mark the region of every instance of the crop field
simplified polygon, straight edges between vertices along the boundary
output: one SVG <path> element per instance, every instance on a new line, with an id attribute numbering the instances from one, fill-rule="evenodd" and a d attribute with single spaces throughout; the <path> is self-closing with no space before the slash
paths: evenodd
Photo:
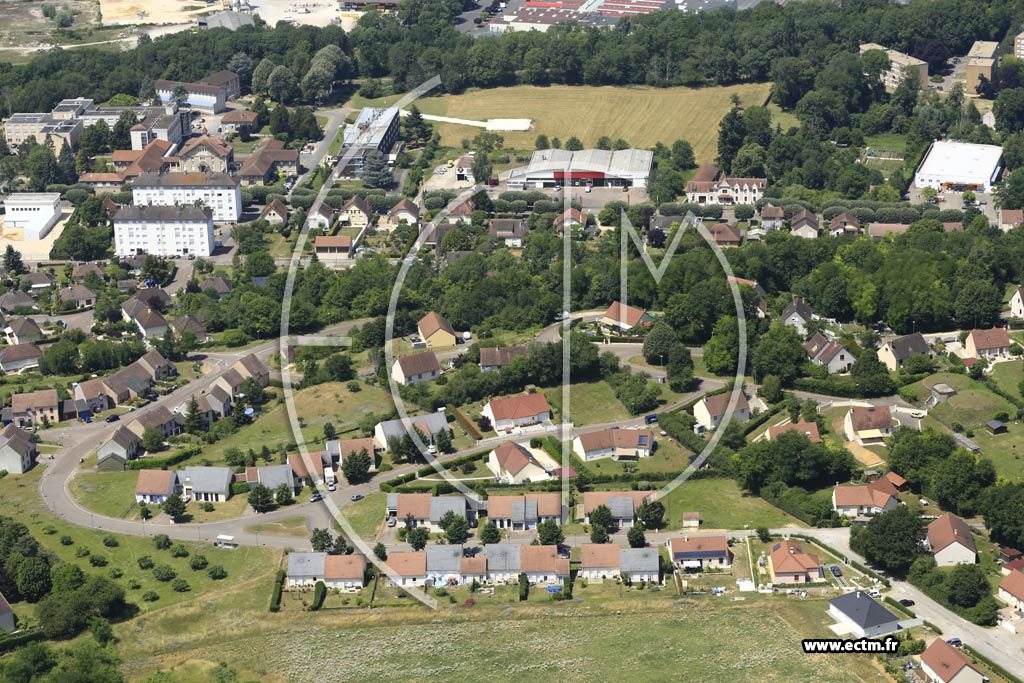
<path id="1" fill-rule="evenodd" d="M 711 162 L 717 153 L 718 123 L 731 106 L 731 96 L 738 95 L 743 106 L 764 104 L 772 86 L 768 83 L 697 89 L 673 88 L 563 86 L 521 86 L 472 91 L 459 95 L 421 99 L 417 104 L 424 113 L 473 120 L 485 120 L 489 118 L 529 118 L 535 120 L 534 128 L 527 132 L 502 132 L 506 147 L 533 149 L 536 136 L 541 134 L 566 140 L 574 135 L 586 146 L 592 146 L 599 137 L 606 135 L 614 139 L 623 138 L 635 147 L 649 148 L 659 141 L 669 145 L 679 138 L 686 138 L 693 146 L 698 162 Z M 439 126 L 443 145 L 458 147 L 464 138 L 472 138 L 483 129 L 442 122 Z M 388 103 L 399 98 L 389 97 L 371 103 Z M 350 105 L 360 106 L 369 102 L 355 99 Z"/>
<path id="2" fill-rule="evenodd" d="M 621 587 L 604 585 L 590 598 L 594 586 L 579 591 L 582 597 L 571 603 L 554 602 L 543 594 L 523 605 L 478 595 L 475 606 L 452 605 L 435 612 L 419 607 L 390 607 L 374 610 L 333 608 L 314 614 L 293 611 L 247 619 L 241 610 L 222 609 L 226 605 L 185 605 L 140 619 L 122 641 L 135 680 L 159 666 L 171 671 L 174 682 L 208 680 L 200 675 L 221 660 L 238 669 L 241 679 L 254 678 L 264 681 L 325 680 L 342 671 L 345 681 L 488 681 L 501 674 L 525 682 L 565 679 L 576 681 L 661 681 L 670 670 L 676 680 L 717 682 L 822 680 L 837 683 L 880 680 L 878 673 L 866 656 L 804 656 L 800 647 L 800 638 L 826 635 L 825 600 L 767 599 L 752 595 L 740 603 L 709 597 L 679 599 L 667 589 L 657 593 L 632 590 L 620 597 Z M 190 623 L 189 631 L 171 634 L 170 625 Z"/>

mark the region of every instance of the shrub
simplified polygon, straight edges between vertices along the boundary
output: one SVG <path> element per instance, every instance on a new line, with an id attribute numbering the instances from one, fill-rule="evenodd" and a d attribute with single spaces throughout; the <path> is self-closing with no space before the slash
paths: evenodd
<path id="1" fill-rule="evenodd" d="M 103 567 L 107 565 L 107 560 L 104 556 L 100 555 L 91 555 L 89 559 L 90 565 L 94 567 Z"/>
<path id="2" fill-rule="evenodd" d="M 287 573 L 283 570 L 279 570 L 276 576 L 272 593 L 269 609 L 270 612 L 277 612 L 280 610 L 280 606 L 282 595 L 283 584 Z"/>
<path id="3" fill-rule="evenodd" d="M 195 571 L 199 571 L 205 569 L 208 565 L 208 561 L 206 557 L 202 555 L 197 555 L 192 557 L 190 561 L 190 565 L 191 569 Z"/>
<path id="4" fill-rule="evenodd" d="M 311 611 L 316 611 L 320 610 L 326 597 L 326 587 L 323 581 L 317 581 L 314 590 L 314 597 L 309 609 Z"/>
<path id="5" fill-rule="evenodd" d="M 90 554 L 90 549 L 83 547 L 77 547 L 74 555 L 78 558 L 88 557 Z"/>
<path id="6" fill-rule="evenodd" d="M 528 579 L 526 573 L 521 573 L 519 576 L 519 601 L 525 601 L 528 599 L 529 587 Z"/>
<path id="7" fill-rule="evenodd" d="M 158 565 L 153 570 L 154 578 L 162 582 L 168 582 L 176 578 L 176 573 L 174 569 L 168 565 Z"/>
<path id="8" fill-rule="evenodd" d="M 118 567 L 113 567 L 108 572 L 109 576 L 113 579 L 120 579 L 123 575 L 123 570 Z"/>
<path id="9" fill-rule="evenodd" d="M 147 555 L 145 555 L 138 558 L 137 562 L 140 569 L 147 570 L 153 568 L 154 564 L 155 564 L 152 558 Z"/>
<path id="10" fill-rule="evenodd" d="M 213 512 L 215 509 L 214 504 L 208 501 L 203 503 L 201 507 L 203 511 L 208 512 Z"/>
<path id="11" fill-rule="evenodd" d="M 60 543 L 65 546 L 69 546 L 74 544 L 73 539 L 67 535 L 63 535 L 60 539 Z"/>
<path id="12" fill-rule="evenodd" d="M 175 579 L 172 585 L 172 589 L 176 592 L 182 593 L 187 592 L 191 590 L 188 582 L 183 579 Z"/>
<path id="13" fill-rule="evenodd" d="M 171 547 L 171 541 L 169 537 L 165 534 L 158 534 L 153 537 L 153 542 L 155 547 L 160 550 L 164 550 Z"/>
<path id="14" fill-rule="evenodd" d="M 222 565 L 213 565 L 208 568 L 207 573 L 210 578 L 214 580 L 221 580 L 227 577 L 227 572 Z"/>
<path id="15" fill-rule="evenodd" d="M 179 543 L 179 544 L 174 545 L 171 551 L 173 557 L 178 558 L 189 557 L 189 551 L 187 547 L 183 544 Z"/>
<path id="16" fill-rule="evenodd" d="M 146 602 L 154 602 L 159 600 L 159 596 L 157 592 L 152 590 L 148 590 L 142 595 L 142 599 Z"/>
<path id="17" fill-rule="evenodd" d="M 133 578 L 128 580 L 126 584 L 129 590 L 137 590 L 142 587 L 138 580 Z"/>
<path id="18" fill-rule="evenodd" d="M 103 538 L 103 545 L 110 548 L 114 548 L 120 546 L 117 538 L 111 535 L 108 535 Z"/>

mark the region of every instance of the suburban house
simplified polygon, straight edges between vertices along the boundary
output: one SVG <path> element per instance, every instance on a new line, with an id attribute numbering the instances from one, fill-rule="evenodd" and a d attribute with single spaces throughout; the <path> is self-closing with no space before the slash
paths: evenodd
<path id="1" fill-rule="evenodd" d="M 599 322 L 603 326 L 610 328 L 616 328 L 622 331 L 627 331 L 640 326 L 647 326 L 653 324 L 653 317 L 645 311 L 616 301 L 611 304 Z"/>
<path id="2" fill-rule="evenodd" d="M 307 481 L 313 488 L 319 483 L 334 482 L 334 475 L 333 468 L 325 463 L 321 453 L 310 453 L 308 458 L 299 453 L 293 453 L 288 455 L 286 466 L 290 468 L 296 487 L 300 488 Z M 371 455 L 371 465 L 374 460 Z M 325 476 L 329 470 L 329 475 Z"/>
<path id="3" fill-rule="evenodd" d="M 718 222 L 706 228 L 712 240 L 720 247 L 739 247 L 742 242 L 742 235 L 738 228 L 723 222 Z"/>
<path id="4" fill-rule="evenodd" d="M 577 435 L 573 441 L 573 450 L 582 460 L 587 461 L 610 457 L 617 461 L 624 460 L 636 460 L 642 457 L 650 457 L 654 447 L 654 436 L 652 431 L 645 429 L 625 429 L 614 428 Z"/>
<path id="5" fill-rule="evenodd" d="M 999 227 L 1003 232 L 1007 232 L 1020 226 L 1024 221 L 1024 210 L 1016 209 L 1000 209 Z"/>
<path id="6" fill-rule="evenodd" d="M 379 449 L 390 450 L 390 443 L 392 439 L 400 439 L 414 429 L 418 430 L 426 440 L 432 441 L 442 429 L 449 430 L 448 423 L 445 412 L 435 412 L 420 416 L 410 417 L 408 421 L 408 428 L 401 418 L 380 422 L 374 427 L 374 442 Z"/>
<path id="7" fill-rule="evenodd" d="M 703 205 L 708 204 L 755 204 L 762 195 L 767 186 L 767 178 L 729 178 L 716 167 L 710 164 L 702 164 L 685 188 L 687 202 Z"/>
<path id="8" fill-rule="evenodd" d="M 403 198 L 391 208 L 388 214 L 387 221 L 389 225 L 396 227 L 404 220 L 408 225 L 416 225 L 419 221 L 420 213 L 420 209 L 415 203 L 408 199 Z"/>
<path id="9" fill-rule="evenodd" d="M 440 367 L 436 356 L 432 350 L 419 353 L 397 358 L 392 367 L 391 377 L 399 384 L 404 386 L 423 381 L 428 381 L 440 375 Z"/>
<path id="10" fill-rule="evenodd" d="M 280 198 L 274 197 L 266 206 L 261 213 L 260 217 L 265 220 L 271 225 L 279 226 L 287 223 L 289 213 L 286 205 L 282 202 Z"/>
<path id="11" fill-rule="evenodd" d="M 10 474 L 21 474 L 31 469 L 37 456 L 36 446 L 31 441 L 27 433 L 13 424 L 7 424 L 0 432 L 0 469 Z"/>
<path id="12" fill-rule="evenodd" d="M 877 406 L 869 405 L 851 408 L 844 417 L 844 433 L 847 440 L 855 442 L 863 446 L 883 444 L 885 438 L 890 437 L 894 429 L 890 407 L 886 405 Z"/>
<path id="13" fill-rule="evenodd" d="M 873 599 L 865 592 L 857 590 L 832 599 L 829 604 L 828 614 L 856 638 L 875 638 L 889 634 L 898 630 L 899 618 Z"/>
<path id="14" fill-rule="evenodd" d="M 170 470 L 142 469 L 139 473 L 135 493 L 135 498 L 138 503 L 160 505 L 177 489 L 177 477 L 175 472 Z"/>
<path id="15" fill-rule="evenodd" d="M 762 207 L 760 214 L 761 222 L 761 226 L 766 230 L 778 230 L 783 226 L 784 220 L 784 209 L 773 205 L 769 203 Z"/>
<path id="16" fill-rule="evenodd" d="M 44 423 L 55 424 L 59 421 L 59 411 L 60 403 L 56 389 L 42 389 L 33 392 L 14 394 L 12 398 L 12 422 L 19 427 Z"/>
<path id="17" fill-rule="evenodd" d="M 33 319 L 25 317 L 17 317 L 11 319 L 8 324 L 4 329 L 4 333 L 8 344 L 14 345 L 35 343 L 43 339 L 44 335 L 38 324 Z"/>
<path id="18" fill-rule="evenodd" d="M 419 336 L 428 346 L 439 347 L 455 346 L 457 342 L 457 336 L 449 320 L 432 310 L 417 322 L 417 328 Z"/>
<path id="19" fill-rule="evenodd" d="M 726 535 L 714 535 L 712 536 L 685 536 L 681 538 L 671 538 L 666 541 L 670 559 L 677 568 L 702 570 L 719 569 L 727 569 L 731 567 L 733 558 Z"/>
<path id="20" fill-rule="evenodd" d="M 392 552 L 388 554 L 387 565 L 389 569 L 388 580 L 389 585 L 396 587 L 410 587 L 423 586 L 426 581 L 426 552 Z"/>
<path id="21" fill-rule="evenodd" d="M 244 159 L 237 174 L 242 185 L 262 185 L 275 182 L 282 175 L 298 176 L 300 170 L 299 151 L 285 149 L 285 143 L 272 137 L 266 137 L 260 141 L 249 156 Z"/>
<path id="22" fill-rule="evenodd" d="M 606 580 L 623 579 L 631 583 L 647 582 L 652 583 L 660 583 L 660 567 L 659 554 L 657 548 L 628 548 L 613 544 L 583 544 L 581 548 L 581 561 L 578 577 L 583 578 L 590 582 L 600 583 Z"/>
<path id="23" fill-rule="evenodd" d="M 793 216 L 791 220 L 791 234 L 795 236 L 807 239 L 817 239 L 820 235 L 820 226 L 818 218 L 816 214 L 806 209 L 804 209 Z"/>
<path id="24" fill-rule="evenodd" d="M 526 531 L 535 529 L 538 524 L 549 520 L 561 525 L 562 521 L 562 503 L 560 493 L 528 493 L 521 495 L 491 495 L 487 501 L 487 518 L 500 529 L 508 529 L 512 531 Z"/>
<path id="25" fill-rule="evenodd" d="M 926 540 L 927 546 L 933 557 L 937 566 L 953 566 L 959 564 L 973 564 L 977 562 L 977 549 L 970 528 L 963 519 L 946 511 L 938 518 L 928 524 Z"/>
<path id="26" fill-rule="evenodd" d="M 352 592 L 362 589 L 365 581 L 366 558 L 361 554 L 343 555 L 330 555 L 326 553 L 293 552 L 288 554 L 288 564 L 285 584 L 288 589 L 311 588 L 319 581 L 323 581 L 326 588 Z"/>
<path id="27" fill-rule="evenodd" d="M 97 469 L 101 471 L 123 471 L 127 461 L 135 459 L 138 455 L 140 439 L 136 434 L 124 426 L 118 426 L 106 441 L 97 448 Z"/>
<path id="28" fill-rule="evenodd" d="M 311 228 L 317 228 L 325 231 L 330 229 L 335 221 L 334 209 L 325 202 L 321 202 L 316 209 L 311 209 L 307 219 Z"/>
<path id="29" fill-rule="evenodd" d="M 79 284 L 64 287 L 57 291 L 60 300 L 63 304 L 70 305 L 76 308 L 83 308 L 94 305 L 96 298 L 95 293 L 86 286 Z"/>
<path id="30" fill-rule="evenodd" d="M 834 217 L 830 223 L 830 235 L 834 236 L 853 235 L 862 233 L 860 220 L 855 216 L 849 213 L 844 212 Z"/>
<path id="31" fill-rule="evenodd" d="M 509 247 L 517 248 L 522 246 L 522 240 L 527 231 L 526 221 L 522 219 L 494 218 L 489 221 L 488 234 L 493 238 L 503 240 L 505 245 Z"/>
<path id="32" fill-rule="evenodd" d="M 920 656 L 921 670 L 927 683 L 982 683 L 988 680 L 959 650 L 948 643 L 941 637 L 936 637 Z"/>
<path id="33" fill-rule="evenodd" d="M 320 259 L 347 258 L 351 251 L 352 243 L 352 238 L 348 235 L 317 235 L 314 240 L 314 251 Z"/>
<path id="34" fill-rule="evenodd" d="M 812 422 L 798 421 L 798 422 L 772 426 L 765 433 L 769 441 L 774 441 L 782 434 L 792 432 L 800 433 L 807 437 L 812 443 L 821 443 L 821 438 L 819 432 L 817 423 Z"/>
<path id="35" fill-rule="evenodd" d="M 225 132 L 246 135 L 252 132 L 259 117 L 257 112 L 245 109 L 238 108 L 234 108 L 225 113 L 221 119 L 221 124 Z"/>
<path id="36" fill-rule="evenodd" d="M 18 344 L 0 349 L 0 371 L 7 373 L 15 373 L 22 370 L 30 368 L 38 367 L 39 359 L 43 357 L 43 352 L 34 344 L 27 343 L 25 344 Z"/>
<path id="37" fill-rule="evenodd" d="M 1018 288 L 1010 299 L 1009 306 L 1011 317 L 1020 319 L 1024 318 L 1024 288 Z"/>
<path id="38" fill-rule="evenodd" d="M 17 628 L 14 612 L 9 603 L 2 593 L 0 593 L 0 632 L 9 633 L 13 633 Z"/>
<path id="39" fill-rule="evenodd" d="M 54 286 L 54 280 L 52 276 L 44 272 L 37 271 L 23 274 L 20 279 L 21 283 L 29 282 L 29 289 L 32 293 L 37 294 Z"/>
<path id="40" fill-rule="evenodd" d="M 923 355 L 931 357 L 932 353 L 928 344 L 921 333 L 914 333 L 887 341 L 880 347 L 877 353 L 879 360 L 891 371 L 896 371 L 904 367 L 908 359 L 913 355 Z"/>
<path id="41" fill-rule="evenodd" d="M 833 509 L 842 516 L 854 518 L 861 516 L 870 516 L 894 509 L 899 503 L 896 489 L 888 479 L 882 478 L 864 485 L 834 486 L 832 495 Z"/>
<path id="42" fill-rule="evenodd" d="M 716 430 L 727 413 L 732 396 L 732 391 L 703 397 L 693 406 L 693 414 L 697 424 L 710 431 Z M 740 391 L 736 397 L 736 403 L 732 415 L 732 419 L 738 422 L 745 422 L 749 420 L 750 416 L 749 404 L 745 395 Z"/>
<path id="43" fill-rule="evenodd" d="M 340 439 L 330 440 L 325 443 L 325 454 L 330 463 L 339 467 L 343 464 L 345 458 L 352 454 L 357 454 L 365 450 L 370 459 L 370 471 L 376 471 L 376 445 L 373 438 L 355 438 L 353 439 Z"/>
<path id="44" fill-rule="evenodd" d="M 354 195 L 339 209 L 339 223 L 360 229 L 368 226 L 374 212 L 363 198 L 358 195 Z"/>
<path id="45" fill-rule="evenodd" d="M 446 496 L 434 496 L 429 493 L 388 493 L 386 500 L 387 516 L 396 518 L 399 524 L 404 524 L 411 519 L 411 524 L 416 527 L 420 526 L 427 527 L 433 534 L 443 531 L 439 524 L 444 515 L 449 511 L 460 517 L 469 518 L 466 498 L 460 495 Z"/>
<path id="46" fill-rule="evenodd" d="M 150 350 L 133 363 L 144 370 L 152 381 L 158 381 L 177 375 L 177 370 L 174 364 L 168 361 L 157 350 Z"/>
<path id="47" fill-rule="evenodd" d="M 177 339 L 182 340 L 185 334 L 192 334 L 197 343 L 205 343 L 211 339 L 205 327 L 199 319 L 189 313 L 176 318 L 171 322 L 171 326 Z"/>
<path id="48" fill-rule="evenodd" d="M 838 341 L 830 340 L 820 332 L 816 332 L 804 345 L 805 352 L 813 364 L 825 366 L 829 374 L 845 373 L 849 371 L 855 359 L 851 353 Z"/>
<path id="49" fill-rule="evenodd" d="M 438 544 L 425 547 L 426 563 L 426 585 L 441 586 L 456 586 L 466 582 L 463 572 L 464 567 L 471 576 L 484 575 L 486 563 L 485 558 L 465 558 L 463 546 L 452 544 Z"/>
<path id="50" fill-rule="evenodd" d="M 16 289 L 7 292 L 0 296 L 0 310 L 6 313 L 11 313 L 20 308 L 27 308 L 36 309 L 37 306 L 34 298 L 26 293 Z"/>
<path id="51" fill-rule="evenodd" d="M 250 353 L 236 361 L 231 367 L 239 372 L 244 379 L 254 379 L 259 383 L 261 387 L 266 388 L 270 382 L 270 368 L 254 354 Z"/>
<path id="52" fill-rule="evenodd" d="M 553 226 L 556 230 L 563 231 L 568 228 L 586 226 L 588 221 L 588 214 L 574 207 L 571 207 L 567 209 L 554 220 Z"/>
<path id="53" fill-rule="evenodd" d="M 1014 610 L 1024 610 L 1024 571 L 1018 569 L 1014 569 L 1002 579 L 998 587 L 997 597 L 1001 601 L 1005 603 Z"/>
<path id="54" fill-rule="evenodd" d="M 82 280 L 86 277 L 91 274 L 96 276 L 102 280 L 106 278 L 106 275 L 103 269 L 97 263 L 91 262 L 84 262 L 77 265 L 73 268 L 71 277 L 76 280 Z"/>
<path id="55" fill-rule="evenodd" d="M 184 495 L 198 502 L 225 502 L 231 497 L 231 486 L 234 476 L 230 468 L 226 467 L 191 466 L 179 471 L 178 477 Z"/>
<path id="56" fill-rule="evenodd" d="M 629 529 L 636 523 L 636 511 L 645 500 L 654 494 L 650 491 L 589 491 L 583 493 L 583 518 L 584 524 L 590 524 L 590 515 L 593 510 L 602 505 L 608 507 L 612 515 L 612 526 L 619 529 Z"/>
<path id="57" fill-rule="evenodd" d="M 550 478 L 550 474 L 529 450 L 525 447 L 512 441 L 506 441 L 494 449 L 488 456 L 487 467 L 493 473 L 496 480 L 506 484 L 520 484 L 530 481 L 542 481 Z"/>
<path id="58" fill-rule="evenodd" d="M 784 309 L 780 318 L 785 325 L 795 328 L 801 337 L 805 337 L 807 333 L 807 328 L 809 324 L 815 317 L 813 311 L 809 305 L 805 303 L 803 298 L 796 298 Z"/>
<path id="59" fill-rule="evenodd" d="M 124 320 L 134 322 L 138 328 L 144 339 L 148 339 L 165 336 L 168 328 L 166 320 L 161 313 L 137 298 L 132 297 L 122 303 L 121 309 Z"/>
<path id="60" fill-rule="evenodd" d="M 772 545 L 769 558 L 771 569 L 771 574 L 774 583 L 812 583 L 822 580 L 824 576 L 821 563 L 817 555 L 804 553 L 800 543 L 787 540 L 783 540 Z"/>
<path id="61" fill-rule="evenodd" d="M 228 173 L 234 160 L 233 146 L 222 139 L 203 134 L 190 138 L 183 143 L 172 159 L 170 165 L 170 171 L 190 173 L 194 172 L 205 173 Z"/>
<path id="62" fill-rule="evenodd" d="M 250 467 L 245 468 L 244 476 L 251 489 L 258 484 L 266 487 L 275 492 L 279 487 L 284 486 L 294 493 L 303 486 L 301 481 L 296 481 L 291 464 L 274 465 Z"/>
<path id="63" fill-rule="evenodd" d="M 514 358 L 527 356 L 528 352 L 528 347 L 524 345 L 504 347 L 494 347 L 480 348 L 480 362 L 481 370 L 485 372 L 495 369 L 499 369 L 511 363 Z"/>
<path id="64" fill-rule="evenodd" d="M 565 577 L 569 576 L 570 559 L 560 557 L 555 545 L 542 545 L 532 546 L 513 543 L 499 543 L 486 545 L 483 551 L 487 561 L 487 578 L 494 583 L 513 583 L 519 581 L 519 574 L 525 574 L 529 584 L 553 584 L 560 585 Z"/>
<path id="65" fill-rule="evenodd" d="M 200 291 L 205 293 L 211 289 L 213 293 L 217 298 L 230 294 L 232 290 L 231 284 L 222 276 L 210 276 L 201 281 L 198 286 Z"/>
<path id="66" fill-rule="evenodd" d="M 481 413 L 489 419 L 494 430 L 499 433 L 510 433 L 514 429 L 546 422 L 552 419 L 551 409 L 543 393 L 532 393 L 492 399 L 483 407 Z"/>
<path id="67" fill-rule="evenodd" d="M 128 424 L 128 429 L 135 433 L 141 439 L 146 431 L 151 429 L 159 431 L 165 438 L 179 434 L 181 430 L 181 425 L 179 421 L 179 417 L 162 405 L 158 405 L 151 409 L 144 412 L 136 419 Z"/>
<path id="68" fill-rule="evenodd" d="M 964 347 L 967 357 L 993 359 L 1009 357 L 1009 348 L 1012 342 L 1009 338 L 1007 330 L 1002 328 L 993 328 L 988 330 L 972 330 L 966 338 Z"/>

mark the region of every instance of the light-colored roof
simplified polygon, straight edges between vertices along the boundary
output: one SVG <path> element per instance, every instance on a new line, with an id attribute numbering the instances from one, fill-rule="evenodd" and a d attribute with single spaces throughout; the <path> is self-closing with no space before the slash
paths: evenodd
<path id="1" fill-rule="evenodd" d="M 166 495 L 170 490 L 176 478 L 175 472 L 170 470 L 142 469 L 139 472 L 135 493 L 139 495 Z"/>
<path id="2" fill-rule="evenodd" d="M 559 556 L 556 546 L 552 545 L 538 545 L 536 546 L 522 546 L 520 550 L 520 571 L 527 573 L 538 573 L 549 572 L 558 575 L 567 575 L 569 571 L 569 559 L 564 559 Z"/>
<path id="3" fill-rule="evenodd" d="M 872 506 L 884 508 L 889 502 L 898 493 L 892 483 L 883 478 L 865 485 L 843 486 L 834 486 L 833 495 L 836 506 L 840 507 L 865 506 Z"/>
<path id="4" fill-rule="evenodd" d="M 971 552 L 976 554 L 976 546 L 970 528 L 963 519 L 948 512 L 928 524 L 927 531 L 928 544 L 934 554 L 953 544 L 958 543 Z"/>
<path id="5" fill-rule="evenodd" d="M 414 519 L 430 519 L 431 501 L 432 497 L 430 493 L 399 493 L 397 496 L 397 517 L 400 521 L 405 519 L 407 515 L 411 514 Z"/>
<path id="6" fill-rule="evenodd" d="M 15 414 L 23 413 L 29 410 L 38 409 L 56 408 L 59 404 L 58 395 L 56 389 L 43 389 L 32 392 L 15 394 L 12 397 L 12 409 Z"/>
<path id="7" fill-rule="evenodd" d="M 561 516 L 561 498 L 559 493 L 529 493 L 522 495 L 493 495 L 488 498 L 487 516 L 491 519 L 508 519 L 512 517 L 514 505 L 532 501 L 536 503 L 537 515 L 546 517 Z"/>
<path id="8" fill-rule="evenodd" d="M 977 144 L 948 140 L 939 140 L 932 143 L 917 172 L 919 175 L 935 176 L 950 180 L 990 179 L 999 165 L 1002 157 L 1002 148 L 996 145 Z"/>
<path id="9" fill-rule="evenodd" d="M 324 569 L 326 554 L 321 552 L 315 553 L 293 552 L 288 554 L 288 564 L 287 575 L 293 577 L 303 577 L 307 576 L 320 577 L 324 577 Z"/>
<path id="10" fill-rule="evenodd" d="M 517 419 L 540 415 L 544 413 L 550 413 L 550 408 L 544 393 L 533 393 L 492 399 L 488 404 L 495 420 L 502 420 Z"/>
<path id="11" fill-rule="evenodd" d="M 391 571 L 399 576 L 406 577 L 420 577 L 426 575 L 426 553 L 422 552 L 390 552 L 387 557 L 387 564 Z"/>
<path id="12" fill-rule="evenodd" d="M 613 499 L 628 499 L 632 500 L 634 510 L 639 507 L 643 500 L 654 494 L 650 491 L 589 491 L 583 493 L 583 502 L 584 514 L 588 515 L 596 508 L 601 505 L 611 508 Z"/>
<path id="13" fill-rule="evenodd" d="M 1024 573 L 1020 569 L 1011 571 L 1008 575 L 1007 574 L 999 584 L 999 588 L 1005 591 L 1014 597 L 1019 600 L 1024 600 Z"/>
<path id="14" fill-rule="evenodd" d="M 596 149 L 573 151 L 562 149 L 546 149 L 534 151 L 528 166 L 513 170 L 519 173 L 534 174 L 552 171 L 600 172 L 610 176 L 630 176 L 645 177 L 649 174 L 653 161 L 653 151 L 637 149 L 631 149 L 611 151 Z"/>
<path id="15" fill-rule="evenodd" d="M 585 544 L 581 546 L 580 563 L 581 569 L 589 569 L 618 568 L 620 565 L 620 554 L 621 546 L 613 544 Z"/>

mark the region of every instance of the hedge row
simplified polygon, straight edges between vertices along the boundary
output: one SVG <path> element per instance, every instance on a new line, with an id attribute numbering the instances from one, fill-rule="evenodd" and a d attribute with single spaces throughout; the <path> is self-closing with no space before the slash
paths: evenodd
<path id="1" fill-rule="evenodd" d="M 317 581 L 314 588 L 314 597 L 309 609 L 311 611 L 316 611 L 320 610 L 326 597 L 326 584 L 322 581 Z"/>
<path id="2" fill-rule="evenodd" d="M 273 613 L 279 612 L 282 598 L 283 585 L 284 585 L 286 574 L 285 570 L 281 569 L 277 572 L 275 579 L 270 603 L 269 607 L 269 611 Z"/>
<path id="3" fill-rule="evenodd" d="M 483 436 L 475 424 L 457 407 L 452 404 L 448 404 L 448 410 L 452 412 L 456 420 L 468 434 L 472 438 L 476 441 L 483 439 Z"/>
<path id="4" fill-rule="evenodd" d="M 127 468 L 131 470 L 156 469 L 161 469 L 165 470 L 186 460 L 200 454 L 203 450 L 198 446 L 192 446 L 175 454 L 161 458 L 150 458 L 131 461 L 127 463 Z"/>
<path id="5" fill-rule="evenodd" d="M 744 425 L 743 432 L 745 436 L 750 434 L 762 426 L 774 416 L 780 412 L 786 407 L 784 402 L 778 402 L 749 421 Z"/>
<path id="6" fill-rule="evenodd" d="M 916 618 L 916 614 L 911 610 L 894 599 L 886 595 L 882 600 L 891 607 L 896 610 L 911 618 Z"/>
<path id="7" fill-rule="evenodd" d="M 0 654 L 9 651 L 33 641 L 40 640 L 45 637 L 43 631 L 39 628 L 35 628 L 22 631 L 16 634 L 6 636 L 0 639 Z"/>
<path id="8" fill-rule="evenodd" d="M 436 474 L 436 470 L 431 466 L 427 466 L 415 471 L 381 482 L 379 486 L 381 490 L 388 493 L 394 492 L 396 488 L 413 481 L 419 477 Z M 487 457 L 491 450 L 487 450 L 459 457 L 445 462 L 445 467 L 449 469 L 465 463 L 470 462 Z"/>
<path id="9" fill-rule="evenodd" d="M 1024 683 L 1020 677 L 1010 672 L 987 657 L 981 654 L 976 650 L 964 644 L 963 649 L 972 656 L 986 664 L 993 671 L 1011 683 Z M 940 635 L 942 631 L 937 631 Z"/>

